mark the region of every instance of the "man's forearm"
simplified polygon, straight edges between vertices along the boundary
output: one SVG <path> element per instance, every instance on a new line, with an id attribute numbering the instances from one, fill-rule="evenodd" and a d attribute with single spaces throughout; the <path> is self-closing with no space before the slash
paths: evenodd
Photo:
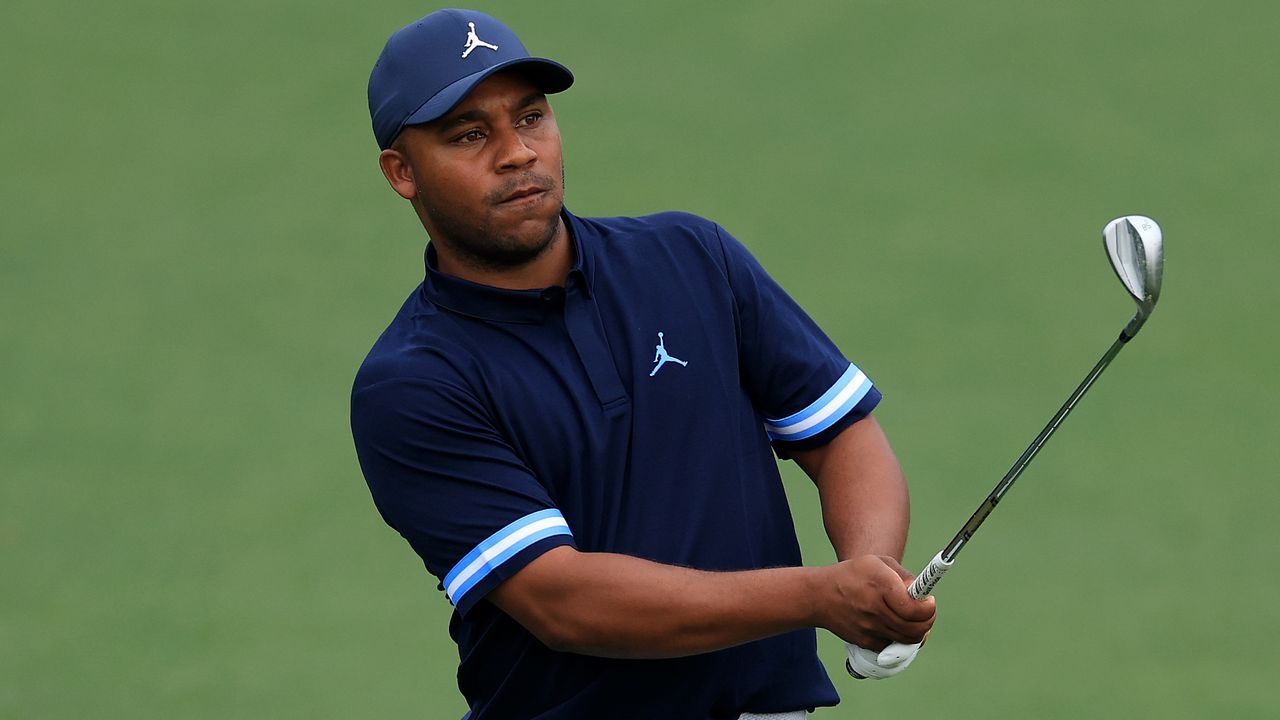
<path id="1" fill-rule="evenodd" d="M 607 553 L 581 553 L 568 548 L 556 548 L 534 562 L 543 565 L 520 579 L 519 599 L 510 592 L 509 583 L 496 589 L 491 598 L 548 645 L 557 649 L 604 657 L 651 658 L 678 657 L 725 648 L 800 628 L 820 625 L 818 594 L 831 591 L 823 586 L 823 568 L 780 568 L 735 572 L 709 572 L 661 564 L 629 556 Z"/>
<path id="2" fill-rule="evenodd" d="M 906 542 L 910 516 L 909 494 L 903 472 L 878 422 L 872 416 L 863 419 L 843 431 L 826 446 L 794 454 L 796 460 L 818 486 L 825 528 L 839 559 L 843 560 L 864 554 L 885 555 L 901 560 Z"/>
<path id="3" fill-rule="evenodd" d="M 610 553 L 583 553 L 566 546 L 548 551 L 492 591 L 488 598 L 552 649 L 606 657 L 629 658 L 661 658 L 685 656 L 722 649 L 801 628 L 824 627 L 849 642 L 883 646 L 889 640 L 917 642 L 932 624 L 933 604 L 911 600 L 896 571 L 877 556 L 866 555 L 830 566 L 777 568 L 732 572 L 706 572 Z"/>

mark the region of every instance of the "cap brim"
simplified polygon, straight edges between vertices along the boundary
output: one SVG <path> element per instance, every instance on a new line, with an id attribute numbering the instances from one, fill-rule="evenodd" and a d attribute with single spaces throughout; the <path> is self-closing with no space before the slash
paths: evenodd
<path id="1" fill-rule="evenodd" d="M 554 61 L 545 58 L 527 57 L 511 60 L 488 67 L 481 71 L 464 77 L 445 87 L 405 119 L 400 127 L 428 123 L 445 115 L 467 96 L 476 86 L 495 73 L 517 66 L 529 75 L 544 93 L 551 94 L 566 90 L 572 85 L 574 77 L 566 67 Z"/>

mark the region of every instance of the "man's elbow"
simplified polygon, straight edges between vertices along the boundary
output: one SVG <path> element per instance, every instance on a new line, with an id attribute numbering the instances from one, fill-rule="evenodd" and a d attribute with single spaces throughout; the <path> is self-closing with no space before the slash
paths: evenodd
<path id="1" fill-rule="evenodd" d="M 570 619 L 559 617 L 554 613 L 540 613 L 534 618 L 516 619 L 520 624 L 545 646 L 557 652 L 591 654 L 596 644 L 585 630 Z"/>
<path id="2" fill-rule="evenodd" d="M 523 602 L 499 602 L 499 607 L 544 645 L 554 651 L 604 657 L 624 658 L 637 656 L 619 645 L 620 635 L 609 630 L 608 623 L 592 612 L 591 608 L 575 607 L 574 603 L 563 598 L 536 600 L 525 598 Z"/>
<path id="3" fill-rule="evenodd" d="M 590 649 L 597 640 L 588 617 L 590 610 L 566 595 L 566 589 L 573 587 L 575 580 L 568 572 L 581 555 L 569 548 L 557 548 L 550 551 L 495 588 L 488 597 L 495 605 L 548 647 L 556 651 L 582 653 Z"/>

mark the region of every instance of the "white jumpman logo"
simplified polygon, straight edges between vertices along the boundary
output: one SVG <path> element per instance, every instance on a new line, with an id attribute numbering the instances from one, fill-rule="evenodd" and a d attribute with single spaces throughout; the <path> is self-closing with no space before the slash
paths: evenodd
<path id="1" fill-rule="evenodd" d="M 469 30 L 464 50 L 461 57 L 466 59 L 472 51 L 479 47 L 485 47 L 495 51 L 498 51 L 498 46 L 484 42 L 478 38 L 476 31 L 474 22 L 468 22 Z"/>
<path id="2" fill-rule="evenodd" d="M 656 352 L 654 362 L 657 363 L 649 375 L 652 377 L 668 362 L 674 362 L 687 367 L 687 362 L 670 355 L 665 348 L 664 335 L 662 332 L 658 332 L 659 343 L 656 347 Z"/>

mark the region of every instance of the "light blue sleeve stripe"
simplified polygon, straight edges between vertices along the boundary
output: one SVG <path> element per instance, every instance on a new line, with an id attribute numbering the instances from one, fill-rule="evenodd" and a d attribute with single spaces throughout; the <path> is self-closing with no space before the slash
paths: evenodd
<path id="1" fill-rule="evenodd" d="M 484 563 L 482 569 L 471 576 L 450 593 L 450 600 L 456 606 L 463 597 L 478 583 L 516 554 L 543 539 L 559 535 L 572 535 L 567 526 L 545 528 L 523 537 L 518 543 L 512 545 L 498 555 Z"/>
<path id="2" fill-rule="evenodd" d="M 553 508 L 539 511 L 523 517 L 509 524 L 492 535 L 478 545 L 455 565 L 446 576 L 443 584 L 447 587 L 453 583 L 459 574 L 471 565 L 487 551 L 508 537 L 516 533 L 524 527 L 542 520 L 553 518 L 562 517 L 561 513 L 556 509 Z"/>
<path id="3" fill-rule="evenodd" d="M 870 391 L 874 384 L 867 377 L 854 392 L 837 409 L 815 425 L 795 434 L 776 434 L 772 432 L 767 432 L 771 440 L 801 440 L 817 435 L 830 427 L 842 418 L 860 402 Z"/>
<path id="4" fill-rule="evenodd" d="M 530 514 L 511 523 L 495 533 L 478 545 L 461 560 L 454 567 L 445 577 L 444 586 L 451 599 L 461 596 L 463 587 L 468 589 L 508 558 L 542 538 L 557 534 L 573 535 L 559 510 L 553 508 Z"/>
<path id="5" fill-rule="evenodd" d="M 776 429 L 783 430 L 788 426 L 800 423 L 821 410 L 836 397 L 855 376 L 859 374 L 859 370 L 852 362 L 848 368 L 823 395 L 803 409 L 789 416 L 779 419 L 766 419 L 766 424 Z"/>

